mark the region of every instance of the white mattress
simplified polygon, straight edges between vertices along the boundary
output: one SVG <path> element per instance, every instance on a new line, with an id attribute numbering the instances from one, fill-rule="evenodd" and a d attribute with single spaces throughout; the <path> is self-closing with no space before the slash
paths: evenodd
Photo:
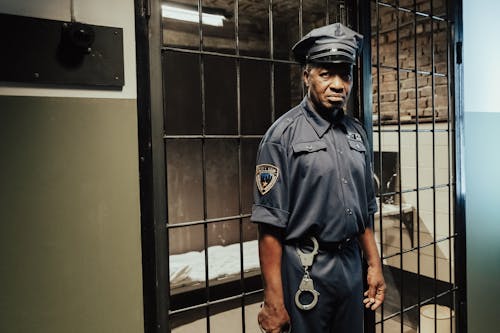
<path id="1" fill-rule="evenodd" d="M 196 282 L 205 281 L 205 250 L 198 252 L 189 252 L 170 256 L 170 282 L 172 288 Z M 230 275 L 240 274 L 241 267 L 240 256 L 240 243 L 224 246 L 213 246 L 208 248 L 208 273 L 209 281 Z M 258 245 L 258 240 L 243 242 L 243 269 L 245 272 L 259 268 Z"/>

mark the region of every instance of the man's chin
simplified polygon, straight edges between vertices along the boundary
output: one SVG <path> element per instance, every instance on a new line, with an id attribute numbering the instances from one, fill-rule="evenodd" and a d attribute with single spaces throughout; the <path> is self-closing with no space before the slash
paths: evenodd
<path id="1" fill-rule="evenodd" d="M 344 105 L 343 101 L 338 101 L 340 102 L 333 102 L 323 103 L 324 108 L 327 110 L 333 111 L 336 110 L 343 109 L 343 105 Z"/>

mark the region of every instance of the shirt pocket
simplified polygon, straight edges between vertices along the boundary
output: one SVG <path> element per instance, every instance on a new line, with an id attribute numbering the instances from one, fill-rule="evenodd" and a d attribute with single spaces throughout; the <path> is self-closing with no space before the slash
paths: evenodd
<path id="1" fill-rule="evenodd" d="M 322 150 L 326 150 L 327 147 L 325 142 L 321 141 L 312 141 L 310 142 L 306 142 L 296 143 L 292 145 L 293 150 L 295 154 L 299 154 L 316 152 Z"/>
<path id="2" fill-rule="evenodd" d="M 349 139 L 348 138 L 348 143 L 351 149 L 360 152 L 364 153 L 366 150 L 366 148 L 363 142 L 357 140 Z"/>

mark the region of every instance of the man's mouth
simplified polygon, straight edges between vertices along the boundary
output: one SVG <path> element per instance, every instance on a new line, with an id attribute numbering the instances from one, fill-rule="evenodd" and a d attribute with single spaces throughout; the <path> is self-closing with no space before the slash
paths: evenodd
<path id="1" fill-rule="evenodd" d="M 327 96 L 328 101 L 333 102 L 340 102 L 344 101 L 344 96 L 342 95 L 330 95 L 332 96 Z"/>

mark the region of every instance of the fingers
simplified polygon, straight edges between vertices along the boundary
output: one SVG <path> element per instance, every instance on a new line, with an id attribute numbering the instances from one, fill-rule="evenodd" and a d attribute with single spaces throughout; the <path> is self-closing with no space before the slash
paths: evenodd
<path id="1" fill-rule="evenodd" d="M 286 312 L 279 312 L 271 311 L 264 305 L 259 312 L 257 318 L 259 326 L 261 332 L 266 333 L 289 333 L 291 328 L 290 319 Z"/>
<path id="2" fill-rule="evenodd" d="M 259 327 L 261 332 L 264 333 L 290 333 L 291 329 L 291 327 L 290 323 L 285 323 L 281 328 L 271 329 L 266 329 L 262 326 L 260 322 L 259 323 Z"/>
<path id="3" fill-rule="evenodd" d="M 379 307 L 380 307 L 383 302 L 385 298 L 385 288 L 378 288 L 375 290 L 377 291 L 372 294 L 370 292 L 371 287 L 369 290 L 365 291 L 364 296 L 363 302 L 365 306 L 366 309 L 370 308 L 371 310 L 375 310 Z"/>

